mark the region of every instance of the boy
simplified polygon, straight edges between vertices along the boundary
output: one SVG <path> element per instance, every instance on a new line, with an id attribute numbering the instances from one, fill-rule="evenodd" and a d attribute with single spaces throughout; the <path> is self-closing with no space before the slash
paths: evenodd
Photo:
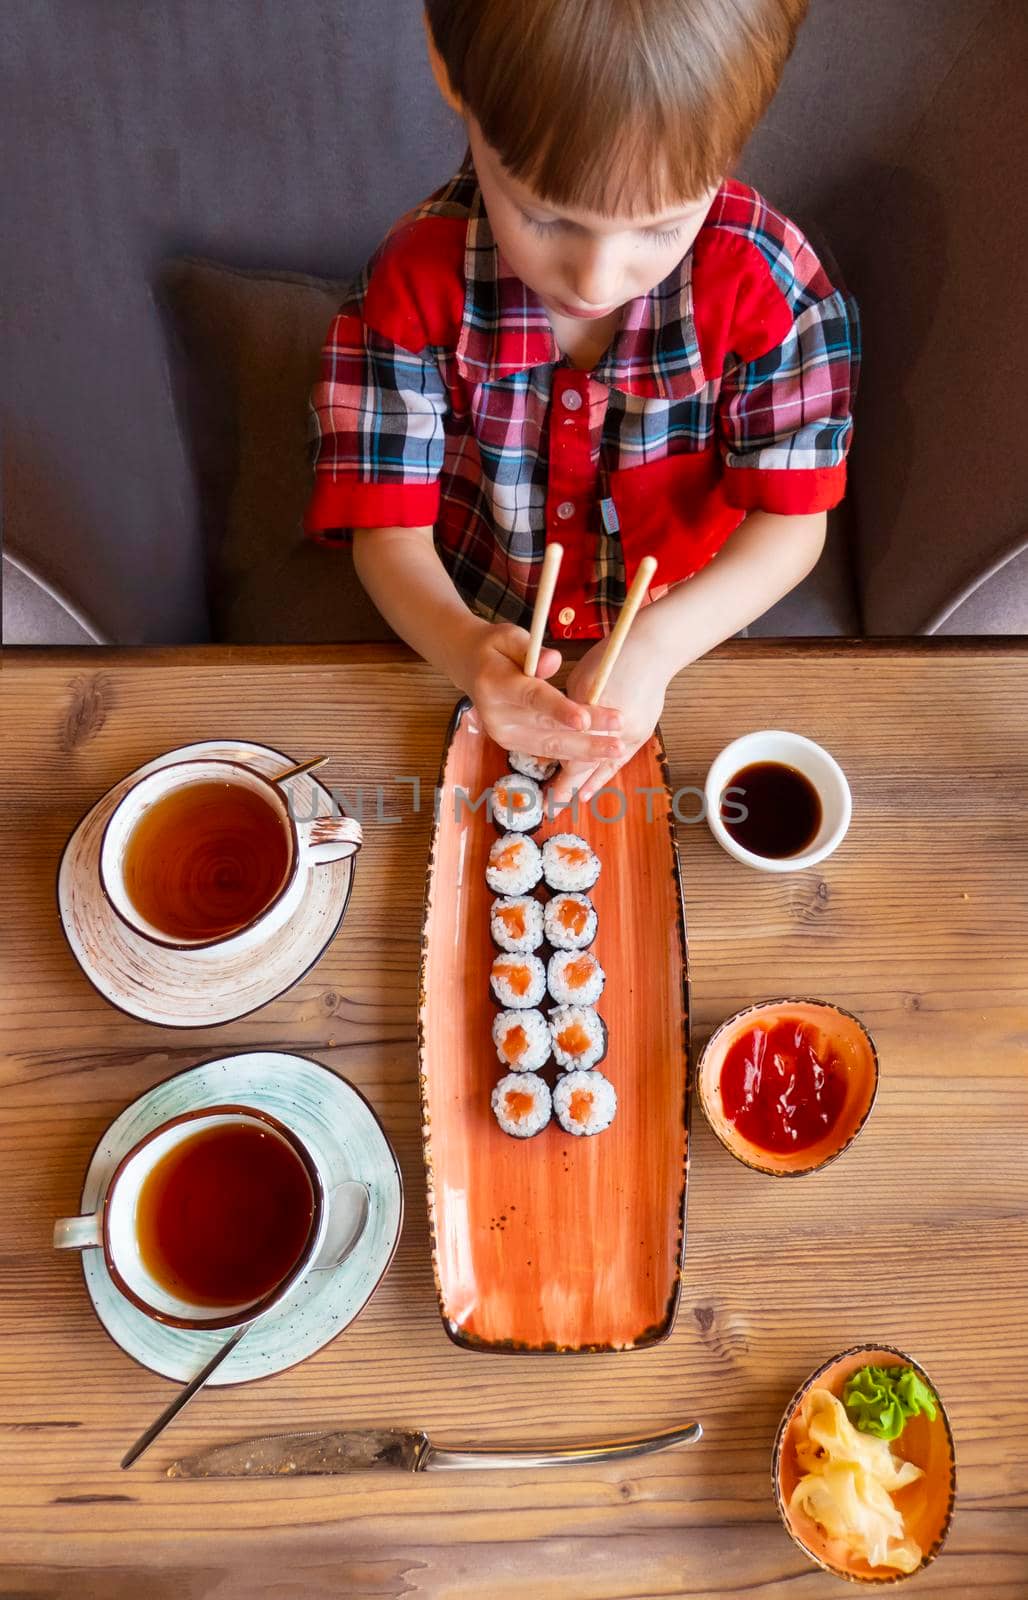
<path id="1" fill-rule="evenodd" d="M 502 745 L 561 760 L 551 799 L 590 799 L 652 733 L 672 676 L 758 616 L 808 574 L 823 547 L 826 511 L 842 499 L 857 359 L 855 309 L 796 228 L 747 187 L 724 178 L 776 89 L 807 0 L 456 0 L 427 0 L 426 23 L 436 80 L 466 121 L 470 151 L 458 175 L 393 229 L 332 323 L 312 401 L 317 473 L 305 526 L 322 540 L 353 536 L 357 573 L 392 628 L 471 696 L 482 725 Z M 557 649 L 543 650 L 536 680 L 521 671 L 546 539 L 566 549 L 547 629 L 550 639 L 601 639 L 572 668 L 564 695 L 548 682 L 561 664 Z M 655 581 L 597 708 L 583 704 L 613 619 L 644 553 L 658 557 Z"/>

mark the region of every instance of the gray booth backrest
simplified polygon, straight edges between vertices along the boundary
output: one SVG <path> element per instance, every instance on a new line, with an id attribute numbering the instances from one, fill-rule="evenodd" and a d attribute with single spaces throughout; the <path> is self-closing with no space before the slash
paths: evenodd
<path id="1" fill-rule="evenodd" d="M 362 261 L 394 217 L 449 174 L 463 149 L 460 126 L 440 102 L 427 69 L 416 0 L 169 0 L 144 6 L 113 0 L 7 0 L 0 13 L 5 134 L 2 374 L 5 410 L 6 539 L 96 617 L 104 633 L 122 642 L 202 639 L 207 626 L 196 490 L 174 416 L 162 329 L 150 290 L 162 259 L 187 252 L 245 265 L 347 274 Z M 899 152 L 981 29 L 1025 11 L 994 0 L 816 0 L 777 103 L 746 154 L 743 173 L 779 204 L 822 227 L 856 292 L 884 293 L 864 264 Z"/>

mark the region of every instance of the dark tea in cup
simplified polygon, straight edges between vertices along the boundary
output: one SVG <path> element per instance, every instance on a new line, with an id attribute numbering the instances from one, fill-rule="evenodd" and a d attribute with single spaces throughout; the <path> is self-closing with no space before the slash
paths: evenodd
<path id="1" fill-rule="evenodd" d="M 289 826 L 270 793 L 267 798 L 255 788 L 231 781 L 211 780 L 185 783 L 161 795 L 139 818 L 127 839 L 122 866 L 124 888 L 133 907 L 146 922 L 169 938 L 190 941 L 220 939 L 250 924 L 274 901 L 288 880 L 294 855 Z"/>
<path id="2" fill-rule="evenodd" d="M 277 1133 L 252 1121 L 235 1121 L 208 1126 L 179 1141 L 156 1162 L 141 1186 L 136 1208 L 136 1230 L 141 1263 L 154 1280 L 170 1294 L 197 1306 L 244 1305 L 264 1298 L 290 1273 L 307 1247 L 316 1214 L 313 1183 L 299 1154 Z"/>

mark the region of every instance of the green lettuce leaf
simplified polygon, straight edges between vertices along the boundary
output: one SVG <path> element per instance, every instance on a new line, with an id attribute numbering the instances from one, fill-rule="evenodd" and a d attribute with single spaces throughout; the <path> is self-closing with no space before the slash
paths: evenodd
<path id="1" fill-rule="evenodd" d="M 853 1374 L 844 1386 L 843 1401 L 850 1419 L 858 1430 L 888 1441 L 898 1439 L 910 1417 L 924 1413 L 933 1421 L 936 1415 L 936 1400 L 932 1391 L 909 1366 L 895 1366 L 885 1367 L 868 1365 Z"/>

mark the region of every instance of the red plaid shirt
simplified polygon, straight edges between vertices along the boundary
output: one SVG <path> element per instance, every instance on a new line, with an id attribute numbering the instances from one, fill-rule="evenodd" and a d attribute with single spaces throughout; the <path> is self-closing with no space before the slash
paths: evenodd
<path id="1" fill-rule="evenodd" d="M 307 532 L 324 543 L 342 540 L 356 527 L 434 525 L 436 547 L 459 592 L 478 614 L 528 625 L 547 537 L 559 538 L 566 551 L 548 624 L 551 638 L 595 637 L 609 630 L 642 555 L 652 552 L 660 563 L 651 600 L 704 567 L 751 508 L 789 515 L 832 508 L 843 496 L 858 359 L 858 327 L 854 303 L 828 276 L 805 237 L 751 189 L 732 181 L 722 184 L 690 252 L 656 289 L 627 305 L 612 345 L 590 373 L 563 359 L 542 303 L 508 268 L 495 244 L 470 160 L 453 180 L 397 225 L 357 280 L 329 330 L 311 402 L 315 481 L 305 520 Z"/>

